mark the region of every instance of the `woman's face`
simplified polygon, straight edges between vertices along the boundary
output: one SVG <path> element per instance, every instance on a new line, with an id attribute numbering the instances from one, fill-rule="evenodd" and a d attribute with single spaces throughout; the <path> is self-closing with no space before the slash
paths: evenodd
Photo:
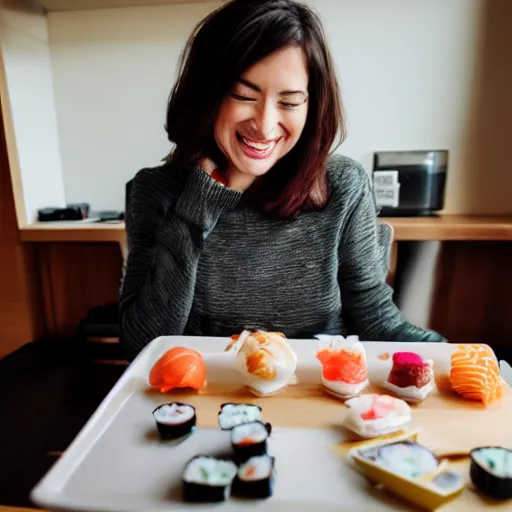
<path id="1" fill-rule="evenodd" d="M 269 171 L 274 165 L 292 149 L 300 137 L 306 121 L 308 108 L 308 76 L 305 57 L 301 48 L 289 47 L 278 51 L 268 56 L 246 71 L 236 84 L 230 95 L 223 101 L 214 126 L 214 134 L 217 145 L 228 159 L 228 174 L 235 175 L 250 182 Z"/>

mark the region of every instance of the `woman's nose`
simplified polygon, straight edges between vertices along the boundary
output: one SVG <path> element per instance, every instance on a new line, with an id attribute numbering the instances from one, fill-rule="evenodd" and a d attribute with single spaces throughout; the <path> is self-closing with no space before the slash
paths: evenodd
<path id="1" fill-rule="evenodd" d="M 261 139 L 267 140 L 271 139 L 275 136 L 279 121 L 279 112 L 277 108 L 269 102 L 266 102 L 261 105 L 255 117 L 257 128 Z"/>

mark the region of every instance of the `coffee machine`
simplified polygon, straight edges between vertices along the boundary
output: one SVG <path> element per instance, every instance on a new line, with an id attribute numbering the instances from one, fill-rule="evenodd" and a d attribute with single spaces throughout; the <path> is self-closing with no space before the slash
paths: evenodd
<path id="1" fill-rule="evenodd" d="M 374 153 L 373 170 L 373 184 L 376 203 L 379 210 L 379 215 L 385 217 L 410 216 L 432 216 L 444 208 L 444 202 L 448 163 L 448 150 L 419 150 L 417 151 L 383 151 Z"/>

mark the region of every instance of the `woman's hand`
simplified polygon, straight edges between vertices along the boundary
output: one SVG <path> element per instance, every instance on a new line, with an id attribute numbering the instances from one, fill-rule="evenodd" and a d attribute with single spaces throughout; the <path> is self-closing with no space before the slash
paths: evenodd
<path id="1" fill-rule="evenodd" d="M 203 158 L 203 159 L 199 161 L 199 167 L 204 171 L 211 176 L 212 174 L 217 168 L 216 164 L 209 158 Z"/>

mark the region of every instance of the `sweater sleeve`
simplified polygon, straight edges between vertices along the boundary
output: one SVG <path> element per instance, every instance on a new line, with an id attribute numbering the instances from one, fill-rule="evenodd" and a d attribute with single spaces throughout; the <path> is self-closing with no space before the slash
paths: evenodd
<path id="1" fill-rule="evenodd" d="M 178 335 L 184 332 L 192 305 L 198 263 L 204 241 L 213 229 L 221 213 L 236 206 L 241 196 L 241 192 L 224 187 L 199 168 L 192 168 L 182 192 L 173 204 L 163 206 L 157 198 L 162 197 L 161 184 L 142 170 L 134 179 L 130 196 L 130 206 L 126 216 L 131 220 L 127 225 L 128 253 L 120 292 L 119 309 L 120 341 L 127 359 L 133 360 L 143 347 L 153 339 L 162 335 Z"/>
<path id="2" fill-rule="evenodd" d="M 445 342 L 446 340 L 436 332 L 425 330 L 408 322 L 393 301 L 392 290 L 386 283 L 386 272 L 383 272 L 383 253 L 387 259 L 390 253 L 379 245 L 379 232 L 375 204 L 369 178 L 362 168 L 360 175 L 364 175 L 364 183 L 359 188 L 342 234 L 340 249 L 340 274 L 339 278 L 343 305 L 343 314 L 351 334 L 357 334 L 362 339 L 370 341 L 406 341 Z"/>

